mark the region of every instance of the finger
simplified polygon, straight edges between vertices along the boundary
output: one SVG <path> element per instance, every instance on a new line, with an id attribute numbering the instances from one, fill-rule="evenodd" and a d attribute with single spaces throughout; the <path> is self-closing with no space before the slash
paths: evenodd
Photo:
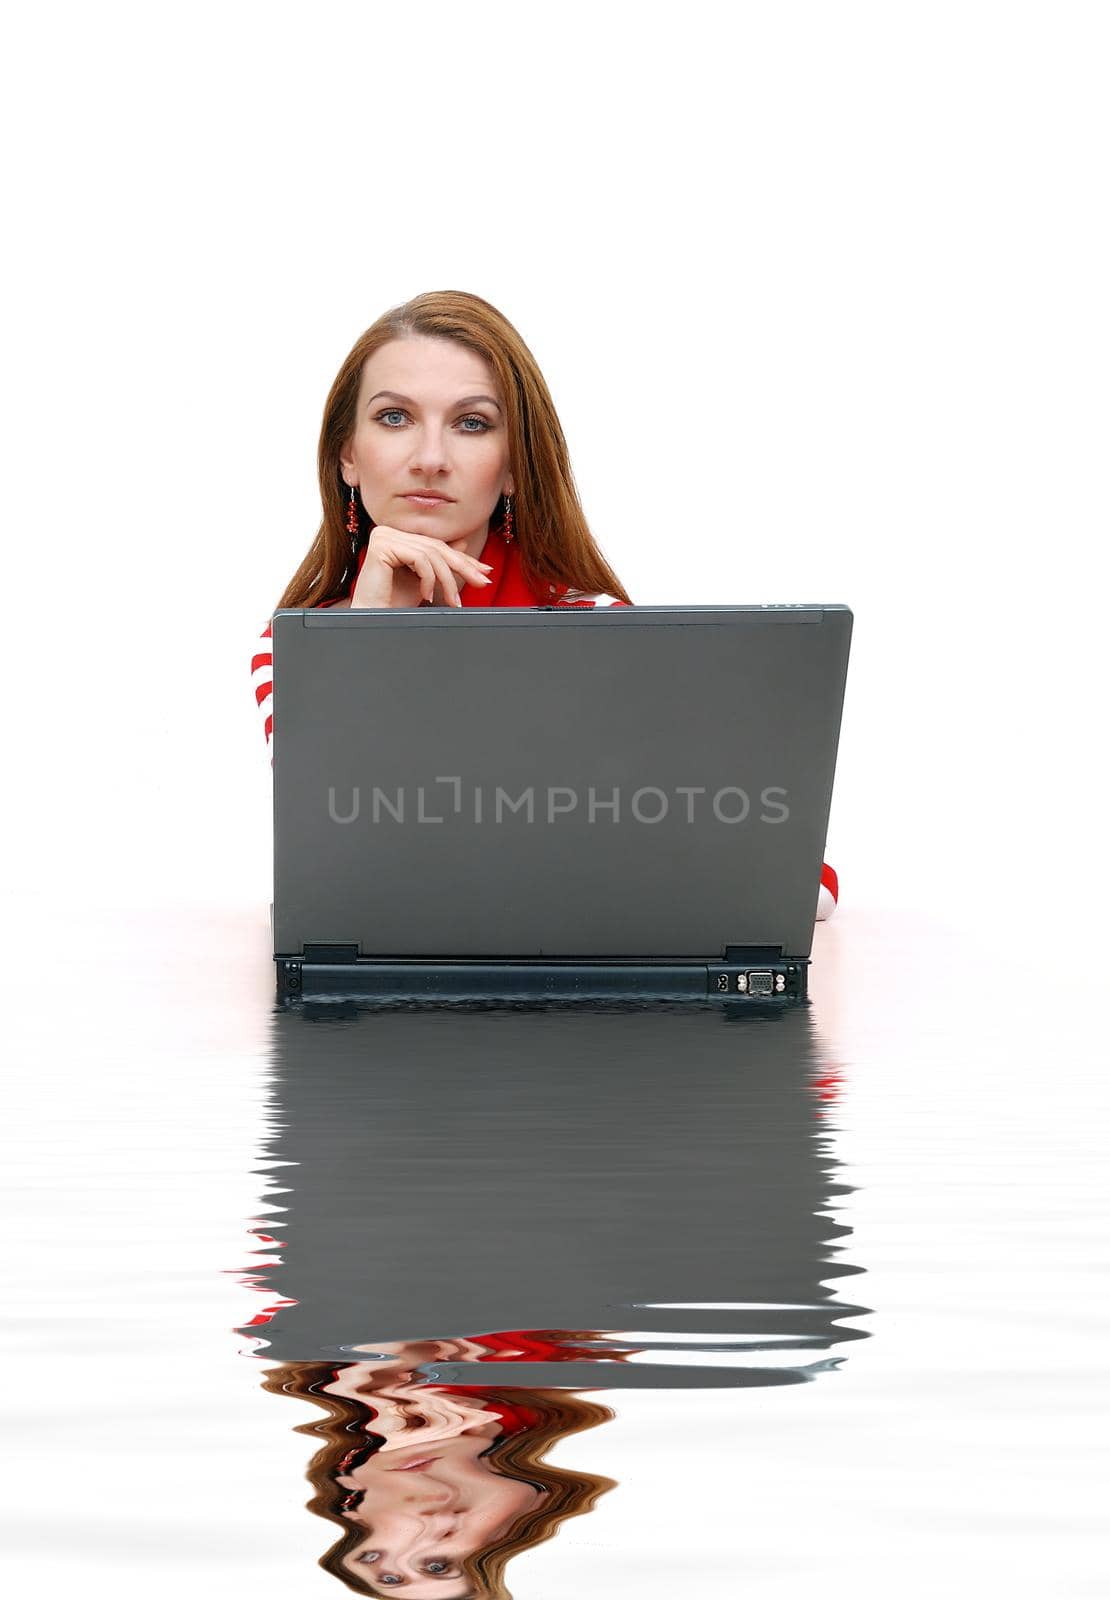
<path id="1" fill-rule="evenodd" d="M 409 566 L 420 579 L 420 596 L 431 605 L 435 603 L 435 585 L 439 583 L 445 604 L 455 607 L 462 606 L 458 582 L 452 572 L 453 566 L 463 582 L 485 587 L 492 581 L 488 575 L 492 567 L 453 548 L 445 542 L 424 535 L 408 534 L 401 530 L 387 529 L 381 538 L 378 555 L 385 563 L 394 567 Z"/>
<path id="2" fill-rule="evenodd" d="M 441 587 L 447 605 L 462 605 L 449 567 L 441 554 L 428 551 L 421 553 L 411 553 L 406 558 L 409 564 L 419 573 L 421 580 L 420 590 L 422 597 L 430 604 L 434 603 L 437 581 Z"/>
<path id="3" fill-rule="evenodd" d="M 462 605 L 457 584 L 449 563 L 445 557 L 445 553 L 436 553 L 430 558 L 437 569 L 437 573 L 446 604 L 457 607 Z"/>
<path id="4" fill-rule="evenodd" d="M 491 564 L 482 562 L 448 546 L 444 546 L 442 553 L 454 569 L 470 581 L 487 576 L 492 570 Z"/>
<path id="5" fill-rule="evenodd" d="M 449 541 L 444 544 L 444 548 L 452 556 L 456 556 L 465 561 L 470 562 L 478 569 L 484 571 L 492 571 L 492 565 L 469 556 L 464 550 L 456 549 L 455 544 Z"/>
<path id="6" fill-rule="evenodd" d="M 467 582 L 479 582 L 493 570 L 492 565 L 472 557 L 449 542 L 436 539 L 431 536 L 388 528 L 384 529 L 379 525 L 371 533 L 380 537 L 378 547 L 382 559 L 395 563 L 407 563 L 414 543 L 416 548 L 430 555 L 433 560 L 438 556 L 443 556 Z"/>
<path id="7" fill-rule="evenodd" d="M 405 562 L 417 575 L 420 581 L 419 593 L 429 604 L 433 603 L 437 573 L 429 557 L 418 552 L 405 555 Z"/>

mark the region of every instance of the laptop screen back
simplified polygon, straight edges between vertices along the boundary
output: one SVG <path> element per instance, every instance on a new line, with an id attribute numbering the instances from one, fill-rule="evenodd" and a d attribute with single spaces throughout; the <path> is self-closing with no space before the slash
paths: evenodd
<path id="1" fill-rule="evenodd" d="M 785 956 L 809 955 L 833 781 L 852 620 L 844 606 L 638 608 L 611 611 L 451 610 L 278 612 L 273 623 L 275 702 L 275 953 L 293 955 L 312 943 L 356 943 L 362 956 L 386 959 L 720 959 L 726 945 L 780 946 Z"/>

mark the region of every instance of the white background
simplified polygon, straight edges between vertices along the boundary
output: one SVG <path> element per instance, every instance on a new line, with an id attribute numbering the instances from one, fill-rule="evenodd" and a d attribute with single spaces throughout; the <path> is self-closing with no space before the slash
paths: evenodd
<path id="1" fill-rule="evenodd" d="M 975 884 L 985 908 L 1020 904 L 1022 875 L 1077 880 L 1090 871 L 1093 681 L 1102 665 L 1099 561 L 1108 525 L 1107 11 L 1101 4 L 962 4 L 382 6 L 25 7 L 9 26 L 2 110 L 8 156 L 4 403 L 9 600 L 5 623 L 7 876 L 14 886 L 101 903 L 266 905 L 269 898 L 269 770 L 247 671 L 254 640 L 318 526 L 314 457 L 324 397 L 350 344 L 384 309 L 428 288 L 461 287 L 493 301 L 520 329 L 549 379 L 593 530 L 636 601 L 845 601 L 857 617 L 828 857 L 842 874 L 842 905 L 928 905 Z"/>
<path id="2" fill-rule="evenodd" d="M 268 1594 L 338 1593 L 314 1564 L 327 1536 L 304 1509 L 307 1442 L 231 1346 L 252 1294 L 237 1280 L 261 1183 L 250 1167 L 266 1134 L 270 773 L 248 673 L 254 641 L 318 525 L 314 451 L 325 393 L 355 337 L 386 308 L 428 288 L 464 288 L 494 302 L 515 323 L 548 376 L 593 530 L 635 601 L 844 601 L 857 618 L 827 859 L 841 872 L 842 907 L 814 942 L 815 1015 L 848 1079 L 834 1148 L 859 1191 L 843 1203 L 877 1336 L 851 1348 L 842 1378 L 766 1396 L 731 1414 L 708 1397 L 636 1397 L 566 1454 L 623 1486 L 520 1567 L 521 1596 L 668 1594 L 711 1571 L 710 1595 L 808 1593 L 831 1575 L 830 1594 L 1093 1594 L 1105 1434 L 1091 1428 L 1105 1290 L 1091 1220 L 1104 1180 L 1105 1025 L 1094 1001 L 1105 890 L 1104 545 L 1108 531 L 1110 20 L 1104 4 L 564 4 L 24 7 L 6 26 L 0 105 L 4 141 L 3 502 L 9 593 L 3 621 L 6 1043 L 17 1069 L 0 1165 L 19 1217 L 5 1256 L 6 1368 L 24 1437 L 7 1506 L 20 1593 L 238 1594 L 263 1570 Z M 696 1549 L 680 1537 L 711 1501 L 717 1521 Z"/>

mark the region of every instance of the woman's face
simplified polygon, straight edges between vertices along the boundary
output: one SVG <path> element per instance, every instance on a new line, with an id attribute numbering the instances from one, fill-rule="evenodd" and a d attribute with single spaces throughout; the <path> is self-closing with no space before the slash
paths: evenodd
<path id="1" fill-rule="evenodd" d="M 365 1527 L 366 1537 L 346 1558 L 347 1568 L 383 1594 L 395 1592 L 409 1600 L 453 1600 L 470 1592 L 460 1562 L 502 1536 L 518 1516 L 535 1506 L 541 1492 L 531 1485 L 498 1475 L 481 1456 L 500 1430 L 493 1421 L 482 1434 L 467 1434 L 430 1445 L 413 1444 L 402 1450 L 382 1451 L 337 1480 L 344 1488 L 364 1490 L 360 1504 L 344 1514 Z"/>
<path id="2" fill-rule="evenodd" d="M 500 495 L 513 492 L 504 401 L 487 361 L 450 339 L 415 336 L 391 341 L 366 360 L 361 377 L 354 432 L 339 455 L 344 481 L 358 491 L 368 516 L 376 523 L 453 542 L 469 537 L 479 553 Z M 422 490 L 440 498 L 423 503 L 414 497 Z"/>

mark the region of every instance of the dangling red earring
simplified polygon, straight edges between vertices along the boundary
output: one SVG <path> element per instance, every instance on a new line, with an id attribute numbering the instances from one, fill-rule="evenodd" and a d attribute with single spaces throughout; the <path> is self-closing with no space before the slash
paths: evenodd
<path id="1" fill-rule="evenodd" d="M 351 537 L 352 553 L 357 550 L 358 518 L 354 486 L 350 486 L 350 492 L 347 521 L 347 530 Z"/>
<path id="2" fill-rule="evenodd" d="M 512 495 L 507 493 L 504 497 L 505 501 L 504 517 L 502 527 L 502 536 L 506 544 L 511 543 L 513 536 Z"/>

